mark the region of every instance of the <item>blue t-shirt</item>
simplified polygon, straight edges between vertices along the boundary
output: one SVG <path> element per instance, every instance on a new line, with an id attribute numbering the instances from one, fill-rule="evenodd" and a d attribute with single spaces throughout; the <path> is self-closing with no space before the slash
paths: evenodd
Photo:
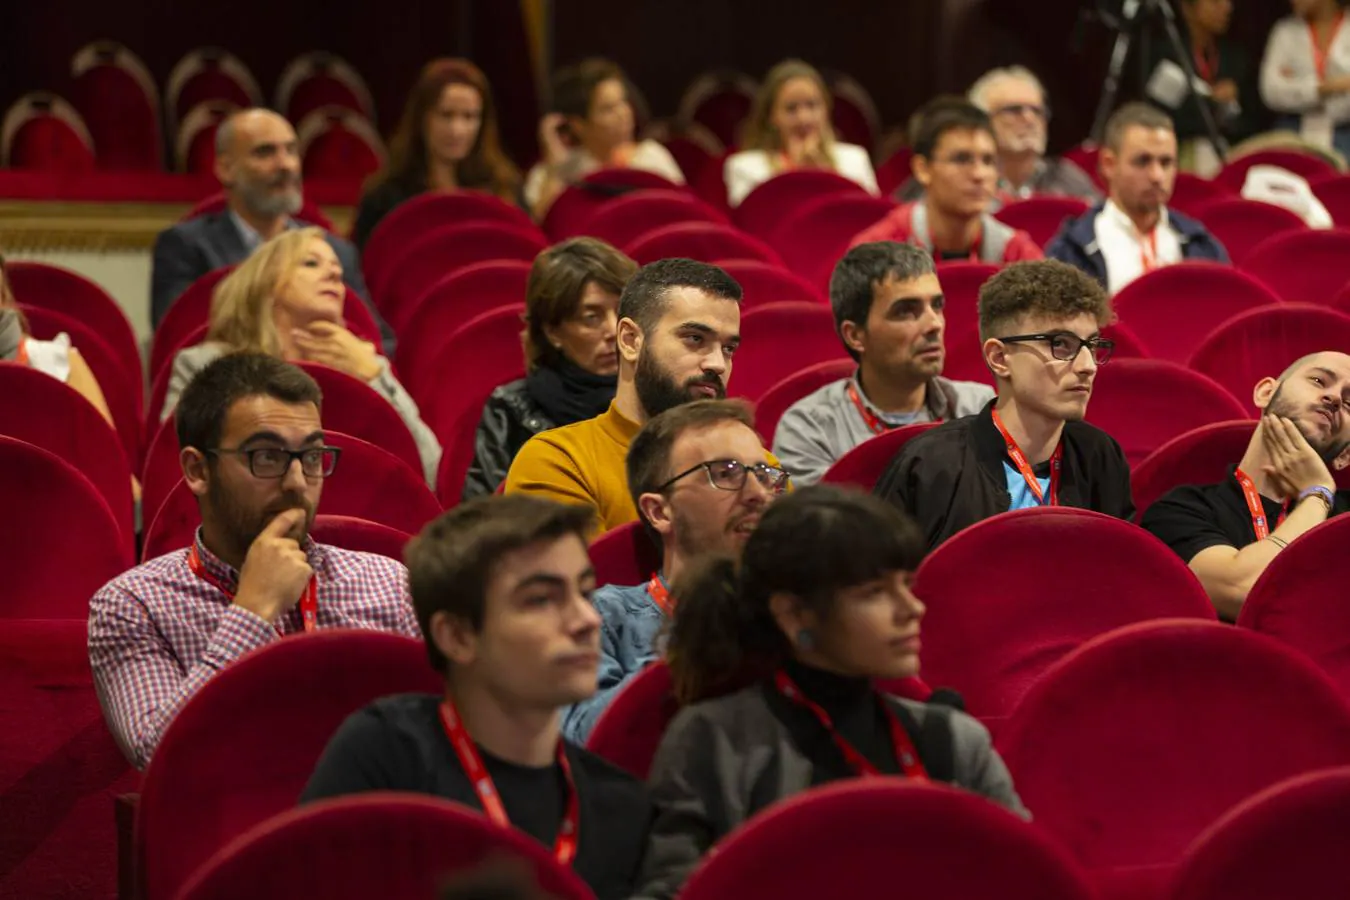
<path id="1" fill-rule="evenodd" d="M 1008 491 L 1011 497 L 1010 511 L 1028 508 L 1032 508 L 1042 505 L 1031 490 L 1026 480 L 1018 469 L 1005 459 L 1004 466 Z M 1043 497 L 1048 501 L 1050 477 L 1041 478 L 1037 477 L 1037 481 L 1041 489 Z"/>

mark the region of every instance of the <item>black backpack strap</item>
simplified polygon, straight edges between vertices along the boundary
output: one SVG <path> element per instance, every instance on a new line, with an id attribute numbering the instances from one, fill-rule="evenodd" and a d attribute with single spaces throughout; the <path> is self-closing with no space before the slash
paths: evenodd
<path id="1" fill-rule="evenodd" d="M 897 701 L 891 704 L 906 731 L 912 736 L 917 751 L 930 779 L 949 783 L 953 782 L 955 773 L 954 756 L 954 743 L 951 722 L 951 707 L 937 703 L 924 704 L 923 722 L 921 727 L 915 716 L 902 704 Z"/>

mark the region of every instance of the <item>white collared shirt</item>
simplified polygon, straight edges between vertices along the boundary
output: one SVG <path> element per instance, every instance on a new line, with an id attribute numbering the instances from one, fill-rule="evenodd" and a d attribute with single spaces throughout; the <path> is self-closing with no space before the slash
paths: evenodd
<path id="1" fill-rule="evenodd" d="M 1097 245 L 1102 254 L 1106 267 L 1108 292 L 1113 295 L 1123 287 L 1143 274 L 1146 270 L 1180 262 L 1183 258 L 1181 243 L 1177 234 L 1170 226 L 1167 209 L 1163 208 L 1160 218 L 1151 235 L 1141 235 L 1129 217 L 1112 200 L 1108 200 L 1093 222 Z"/>

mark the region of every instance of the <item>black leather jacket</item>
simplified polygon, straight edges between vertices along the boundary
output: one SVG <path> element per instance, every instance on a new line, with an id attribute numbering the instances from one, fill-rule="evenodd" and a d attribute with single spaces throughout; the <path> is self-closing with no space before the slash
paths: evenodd
<path id="1" fill-rule="evenodd" d="M 462 496 L 464 500 L 493 493 L 504 479 L 517 452 L 534 435 L 557 426 L 529 396 L 526 390 L 526 382 L 523 378 L 498 387 L 487 400 L 475 437 L 475 455 L 467 474 Z"/>

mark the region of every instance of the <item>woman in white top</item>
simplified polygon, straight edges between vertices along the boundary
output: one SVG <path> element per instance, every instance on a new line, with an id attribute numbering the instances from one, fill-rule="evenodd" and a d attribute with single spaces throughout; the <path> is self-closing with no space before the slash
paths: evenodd
<path id="1" fill-rule="evenodd" d="M 667 148 L 653 140 L 635 141 L 636 121 L 625 74 L 615 63 L 601 59 L 589 59 L 555 73 L 552 91 L 554 109 L 540 121 L 539 141 L 543 159 L 528 172 L 524 188 L 525 201 L 539 221 L 566 187 L 594 171 L 609 168 L 630 168 L 650 171 L 680 185 L 686 180 Z"/>
<path id="2" fill-rule="evenodd" d="M 1350 158 L 1350 29 L 1345 27 L 1345 4 L 1339 0 L 1290 0 L 1294 15 L 1279 21 L 1271 31 L 1261 66 L 1260 90 L 1263 101 L 1280 115 L 1280 125 L 1295 131 L 1312 144 L 1333 149 Z"/>
<path id="3" fill-rule="evenodd" d="M 210 320 L 204 343 L 180 350 L 174 359 L 161 419 L 169 417 L 190 380 L 211 362 L 228 353 L 245 350 L 273 355 L 288 361 L 319 363 L 339 370 L 368 384 L 392 405 L 414 436 L 428 484 L 434 485 L 442 450 L 435 436 L 422 421 L 417 406 L 391 372 L 390 365 L 373 344 L 358 337 L 345 327 L 342 316 L 345 296 L 341 264 L 319 227 L 288 230 L 263 244 L 217 286 L 212 297 Z"/>
<path id="4" fill-rule="evenodd" d="M 831 98 L 823 78 L 815 68 L 800 60 L 791 59 L 779 63 L 768 72 L 757 96 L 743 135 L 743 150 L 730 156 L 724 165 L 729 204 L 735 208 L 757 186 L 783 172 L 803 168 L 827 169 L 856 182 L 874 195 L 880 193 L 867 149 L 836 141 L 830 121 Z"/>

